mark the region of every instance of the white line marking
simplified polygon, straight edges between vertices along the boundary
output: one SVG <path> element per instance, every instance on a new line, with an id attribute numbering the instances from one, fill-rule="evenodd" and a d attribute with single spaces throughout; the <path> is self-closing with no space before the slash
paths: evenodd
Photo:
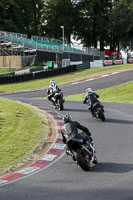
<path id="1" fill-rule="evenodd" d="M 19 171 L 18 172 L 18 173 L 25 174 L 29 174 L 35 171 L 41 169 L 38 167 L 28 167 L 24 169 Z"/>
<path id="2" fill-rule="evenodd" d="M 111 74 L 118 74 L 120 72 L 114 72 Z"/>
<path id="3" fill-rule="evenodd" d="M 107 75 L 103 75 L 100 77 L 107 77 L 111 75 L 105 74 Z"/>
<path id="4" fill-rule="evenodd" d="M 78 84 L 80 82 L 75 82 L 70 85 L 73 85 Z"/>
<path id="5" fill-rule="evenodd" d="M 9 182 L 6 180 L 0 180 L 0 184 L 3 184 Z"/>
<path id="6" fill-rule="evenodd" d="M 57 137 L 58 139 L 62 139 L 62 134 L 58 134 Z"/>
<path id="7" fill-rule="evenodd" d="M 86 81 L 91 81 L 95 79 L 93 78 L 89 78 L 91 79 L 87 79 Z"/>
<path id="8" fill-rule="evenodd" d="M 57 155 L 49 154 L 44 155 L 41 159 L 42 160 L 50 161 L 54 160 Z"/>
<path id="9" fill-rule="evenodd" d="M 65 146 L 65 144 L 55 143 L 52 148 L 63 150 Z"/>

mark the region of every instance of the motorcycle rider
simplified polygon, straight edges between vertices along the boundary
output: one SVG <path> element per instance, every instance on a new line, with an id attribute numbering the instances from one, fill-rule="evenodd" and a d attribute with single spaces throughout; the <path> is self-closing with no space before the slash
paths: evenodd
<path id="1" fill-rule="evenodd" d="M 64 124 L 61 130 L 61 133 L 63 138 L 63 142 L 66 144 L 70 139 L 75 138 L 83 139 L 84 143 L 88 142 L 91 143 L 92 143 L 92 139 L 91 134 L 89 130 L 89 129 L 82 125 L 78 122 L 76 121 L 72 121 L 72 118 L 70 114 L 66 114 L 63 118 Z M 69 149 L 69 146 L 66 150 L 67 155 L 68 154 L 72 154 L 71 153 Z M 78 129 L 82 130 L 83 132 L 84 133 L 79 133 Z"/>
<path id="2" fill-rule="evenodd" d="M 48 96 L 47 95 L 48 100 L 52 102 L 54 106 L 56 106 L 55 103 L 55 101 L 51 98 L 54 97 L 55 93 L 61 92 L 61 89 L 56 85 L 54 80 L 51 80 L 50 83 L 50 85 L 48 89 L 47 88 L 47 92 Z"/>
<path id="3" fill-rule="evenodd" d="M 94 92 L 93 91 L 91 88 L 87 88 L 86 90 L 86 94 L 84 100 L 83 99 L 83 104 L 84 104 L 88 103 L 89 107 L 89 108 L 93 115 L 92 105 L 93 107 L 94 103 L 99 102 L 100 101 L 96 98 L 99 98 L 99 95 Z"/>

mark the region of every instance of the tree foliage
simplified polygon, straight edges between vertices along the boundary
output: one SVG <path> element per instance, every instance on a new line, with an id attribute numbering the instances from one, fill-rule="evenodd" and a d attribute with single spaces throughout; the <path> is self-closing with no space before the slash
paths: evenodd
<path id="1" fill-rule="evenodd" d="M 47 1 L 43 1 L 45 2 L 44 7 L 42 11 L 42 16 L 41 21 L 43 25 L 42 29 L 46 36 L 51 37 L 58 39 L 61 39 L 62 35 L 61 25 L 62 26 L 64 26 L 65 32 L 65 37 L 70 43 L 70 37 L 73 31 L 73 28 L 75 20 L 76 13 L 71 1 L 72 0 L 49 0 Z"/>
<path id="2" fill-rule="evenodd" d="M 76 27 L 76 31 L 78 36 L 82 38 L 83 43 L 88 46 L 93 46 L 97 49 L 98 41 L 100 41 L 100 46 L 101 50 L 103 49 L 104 45 L 104 41 L 107 36 L 106 29 L 108 21 L 108 11 L 111 5 L 111 1 L 109 0 L 94 0 L 96 1 L 90 0 L 83 0 L 77 5 L 79 12 L 79 18 L 78 23 Z"/>
<path id="3" fill-rule="evenodd" d="M 69 42 L 71 41 L 71 35 L 78 39 L 80 39 L 85 46 L 90 46 L 97 47 L 100 43 L 100 49 L 103 50 L 105 45 L 110 45 L 112 50 L 117 46 L 120 40 L 133 40 L 133 0 L 68 0 L 17 0 L 0 0 L 0 30 L 25 33 L 29 35 L 39 35 L 57 39 L 62 39 L 62 31 L 61 26 L 64 26 L 65 39 Z"/>
<path id="4" fill-rule="evenodd" d="M 121 40 L 133 40 L 133 5 L 133 1 L 131 0 L 115 0 L 112 4 L 112 8 L 109 13 L 109 22 L 107 27 L 107 31 L 108 31 L 110 45 L 112 50 L 116 48 Z"/>
<path id="5" fill-rule="evenodd" d="M 0 3 L 0 30 L 3 30 L 13 32 L 27 33 L 28 35 L 35 34 L 39 34 L 39 30 L 40 18 L 40 10 L 42 9 L 43 5 L 43 4 L 42 0 L 19 0 L 1 0 Z"/>

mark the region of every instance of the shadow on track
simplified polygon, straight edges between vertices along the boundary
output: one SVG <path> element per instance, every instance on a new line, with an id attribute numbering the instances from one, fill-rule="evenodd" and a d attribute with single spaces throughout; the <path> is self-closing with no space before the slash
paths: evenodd
<path id="1" fill-rule="evenodd" d="M 133 124 L 133 121 L 129 120 L 122 120 L 109 118 L 106 118 L 105 122 L 109 123 L 113 123 L 126 124 Z"/>
<path id="2" fill-rule="evenodd" d="M 66 108 L 63 110 L 70 112 L 68 111 L 81 112 L 89 113 L 89 111 L 88 110 L 78 109 L 69 108 L 71 109 L 67 108 Z"/>
<path id="3" fill-rule="evenodd" d="M 107 173 L 105 172 L 112 173 L 126 173 L 133 170 L 133 164 L 129 164 L 113 163 L 97 163 L 99 164 L 95 166 L 92 170 L 94 172 Z"/>

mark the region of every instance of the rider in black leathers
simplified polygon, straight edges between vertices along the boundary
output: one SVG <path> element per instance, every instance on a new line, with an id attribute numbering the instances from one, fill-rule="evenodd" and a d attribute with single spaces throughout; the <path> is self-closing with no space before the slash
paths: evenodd
<path id="1" fill-rule="evenodd" d="M 93 91 L 91 88 L 88 88 L 86 91 L 86 95 L 84 100 L 83 103 L 84 104 L 88 103 L 89 107 L 89 108 L 91 111 L 92 112 L 93 112 L 92 107 L 94 103 L 99 102 L 97 98 L 99 98 L 99 95 L 94 92 Z"/>
<path id="2" fill-rule="evenodd" d="M 66 142 L 73 138 L 76 138 L 83 139 L 83 140 L 86 144 L 87 140 L 89 143 L 92 142 L 91 134 L 89 130 L 89 129 L 82 125 L 78 122 L 76 121 L 72 121 L 72 119 L 71 115 L 67 114 L 66 114 L 63 119 L 64 120 L 64 124 L 61 130 L 62 138 L 63 136 L 63 141 L 66 145 Z M 83 131 L 83 133 L 79 133 L 78 130 L 79 129 Z"/>
<path id="3" fill-rule="evenodd" d="M 47 90 L 48 97 L 47 95 L 48 100 L 52 102 L 55 107 L 55 101 L 51 98 L 54 97 L 55 93 L 60 92 L 61 92 L 61 89 L 56 85 L 54 80 L 53 80 L 51 81 L 50 82 L 50 86 Z"/>

